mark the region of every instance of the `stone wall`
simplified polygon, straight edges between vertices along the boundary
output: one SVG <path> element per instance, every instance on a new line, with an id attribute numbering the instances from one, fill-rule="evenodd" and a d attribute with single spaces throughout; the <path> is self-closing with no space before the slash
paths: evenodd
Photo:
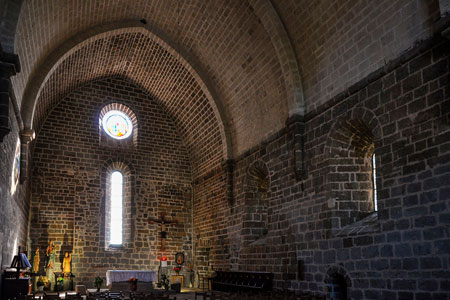
<path id="1" fill-rule="evenodd" d="M 182 216 L 184 227 L 170 227 L 168 231 L 168 248 L 172 254 L 179 249 L 194 253 L 195 268 L 200 276 L 218 269 L 226 269 L 274 272 L 275 287 L 326 294 L 328 284 L 335 283 L 335 278 L 344 278 L 351 299 L 447 299 L 450 291 L 448 256 L 449 251 L 450 138 L 449 42 L 438 37 L 427 41 L 378 70 L 312 111 L 304 119 L 289 120 L 284 128 L 259 145 L 219 167 L 210 167 L 208 172 L 196 178 L 191 177 L 188 155 L 175 128 L 161 110 L 146 96 L 126 82 L 112 79 L 92 83 L 65 98 L 50 115 L 39 134 L 34 154 L 31 236 L 31 245 L 45 247 L 49 240 L 56 240 L 59 249 L 74 249 L 74 271 L 78 281 L 90 284 L 94 276 L 103 275 L 108 268 L 141 268 L 141 260 L 149 268 L 157 268 L 158 242 L 157 227 L 145 224 L 147 216 L 157 217 L 161 209 Z M 109 251 L 104 248 L 103 209 L 106 186 L 101 178 L 110 165 L 123 162 L 134 176 L 132 189 L 131 214 L 137 215 L 130 223 L 130 241 L 125 251 Z M 102 106 L 112 100 L 113 96 L 134 110 L 140 123 L 139 132 L 150 135 L 139 137 L 137 149 L 120 154 L 110 148 L 99 146 L 97 116 Z M 303 151 L 305 174 L 297 174 L 298 158 L 292 121 L 305 125 Z M 377 162 L 378 212 L 373 212 L 369 158 L 374 151 Z"/>
<path id="2" fill-rule="evenodd" d="M 14 255 L 17 255 L 17 247 L 21 246 L 22 251 L 26 251 L 29 209 L 29 205 L 26 195 L 28 191 L 28 181 L 19 182 L 13 194 L 11 190 L 13 162 L 15 155 L 16 147 L 19 140 L 19 130 L 12 105 L 10 102 L 9 117 L 9 124 L 11 131 L 4 137 L 3 141 L 0 145 L 0 201 L 0 265 L 2 269 L 10 266 Z"/>
<path id="3" fill-rule="evenodd" d="M 60 271 L 65 251 L 73 252 L 72 266 L 76 282 L 92 286 L 96 276 L 104 277 L 108 269 L 147 269 L 158 270 L 160 256 L 166 256 L 171 264 L 177 251 L 185 252 L 187 262 L 192 260 L 192 198 L 190 158 L 173 122 L 164 110 L 153 101 L 151 97 L 132 84 L 119 78 L 109 78 L 92 82 L 66 96 L 49 115 L 37 137 L 33 155 L 30 237 L 33 253 L 37 246 L 41 249 L 41 272 L 44 265 L 44 251 L 50 241 L 55 241 L 57 253 L 54 271 Z M 99 115 L 103 106 L 115 102 L 120 103 L 130 108 L 137 117 L 138 135 L 135 147 L 116 147 L 110 143 L 104 143 L 105 135 L 100 139 Z M 114 169 L 122 170 L 125 179 L 124 198 L 124 243 L 122 248 L 109 248 L 106 239 L 105 210 L 108 191 L 108 172 Z M 159 218 L 164 214 L 167 220 L 177 220 L 178 224 L 166 224 L 167 238 L 164 252 L 160 251 L 161 239 L 160 235 L 161 225 L 146 222 L 149 217 Z"/>
<path id="4" fill-rule="evenodd" d="M 226 237 L 223 230 L 208 231 L 212 245 L 207 249 L 226 249 L 230 265 L 221 264 L 221 256 L 209 256 L 209 264 L 224 269 L 274 272 L 275 287 L 325 294 L 328 285 L 340 278 L 348 284 L 348 295 L 353 299 L 447 299 L 450 292 L 449 270 L 450 178 L 450 133 L 449 42 L 437 37 L 424 43 L 377 71 L 307 115 L 305 119 L 304 148 L 306 176 L 301 181 L 295 177 L 294 143 L 292 127 L 288 126 L 257 147 L 236 159 L 234 175 L 234 203 L 221 210 L 226 216 L 216 216 L 208 222 L 217 226 L 227 219 L 228 224 Z M 254 200 L 259 191 L 248 181 L 256 162 L 262 171 L 267 167 L 268 189 L 266 193 L 268 219 L 266 232 L 261 232 L 261 201 Z M 372 184 L 364 157 L 370 156 L 372 152 L 376 153 L 378 200 L 378 212 L 373 212 L 373 206 L 364 206 L 371 198 Z M 212 197 L 214 207 L 226 207 L 225 186 Z M 194 224 L 211 217 L 208 211 L 196 211 Z"/>

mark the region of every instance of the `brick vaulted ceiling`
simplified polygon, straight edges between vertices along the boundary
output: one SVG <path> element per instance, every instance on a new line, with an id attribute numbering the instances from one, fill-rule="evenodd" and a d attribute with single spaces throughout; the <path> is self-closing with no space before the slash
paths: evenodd
<path id="1" fill-rule="evenodd" d="M 295 56 L 289 53 L 282 41 L 275 43 L 282 35 L 270 35 L 261 20 L 270 20 L 271 16 L 264 15 L 259 18 L 254 10 L 265 11 L 263 6 L 271 3 L 265 0 L 189 1 L 166 0 L 154 1 L 93 1 L 32 0 L 23 2 L 16 31 L 15 52 L 21 57 L 22 71 L 13 80 L 16 96 L 21 100 L 21 109 L 25 124 L 38 130 L 46 116 L 64 95 L 86 82 L 103 76 L 122 76 L 142 87 L 158 101 L 171 115 L 180 128 L 194 161 L 201 165 L 208 163 L 234 157 L 242 153 L 283 127 L 287 117 L 298 109 L 287 98 L 301 98 L 301 90 L 292 86 L 300 86 L 300 77 L 290 70 L 289 59 L 295 66 Z M 278 26 L 273 29 L 283 31 L 278 18 Z M 147 24 L 139 23 L 144 18 Z"/>
<path id="2" fill-rule="evenodd" d="M 89 80 L 102 76 L 115 75 L 125 77 L 145 89 L 169 112 L 185 134 L 186 144 L 197 145 L 191 149 L 196 156 L 205 160 L 212 156 L 223 159 L 237 157 L 283 127 L 288 116 L 312 111 L 362 78 L 382 67 L 416 42 L 431 35 L 434 21 L 439 17 L 439 0 L 412 1 L 408 0 L 333 0 L 321 1 L 299 0 L 91 0 L 28 0 L 22 2 L 14 39 L 14 51 L 21 58 L 22 72 L 13 78 L 13 84 L 26 126 L 39 125 L 53 105 L 67 92 Z M 205 151 L 217 142 L 220 136 L 221 153 L 216 156 Z M 208 139 L 199 139 L 209 130 L 217 130 Z M 16 0 L 0 0 L 8 4 Z M 145 18 L 147 25 L 138 22 Z M 14 10 L 15 5 L 5 5 Z M 17 15 L 6 11 L 6 15 Z"/>
<path id="3" fill-rule="evenodd" d="M 65 95 L 87 82 L 100 78 L 112 76 L 120 76 L 136 84 L 149 93 L 155 100 L 159 102 L 174 119 L 190 154 L 194 175 L 199 175 L 206 172 L 210 168 L 219 165 L 227 151 L 225 143 L 227 139 L 220 122 L 221 118 L 216 106 L 207 100 L 213 96 L 207 93 L 207 88 L 200 85 L 193 70 L 188 70 L 189 65 L 184 65 L 171 53 L 155 41 L 156 37 L 150 37 L 144 28 L 132 27 L 124 29 L 109 31 L 102 34 L 98 34 L 78 45 L 60 59 L 51 71 L 40 90 L 33 120 L 33 128 L 39 129 L 49 113 Z"/>

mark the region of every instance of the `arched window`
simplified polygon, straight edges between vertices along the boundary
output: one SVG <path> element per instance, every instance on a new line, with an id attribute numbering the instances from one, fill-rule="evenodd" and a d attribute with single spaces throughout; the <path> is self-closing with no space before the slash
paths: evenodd
<path id="1" fill-rule="evenodd" d="M 12 196 L 15 192 L 19 181 L 20 171 L 20 140 L 18 140 L 16 145 L 15 154 L 13 162 L 11 178 L 11 183 L 10 190 Z"/>
<path id="2" fill-rule="evenodd" d="M 110 219 L 109 217 L 110 224 L 109 228 L 110 232 L 109 237 L 109 244 L 117 246 L 118 245 L 122 245 L 123 241 L 122 235 L 123 229 L 123 177 L 122 173 L 118 171 L 114 171 L 111 176 L 111 183 L 110 202 Z"/>
<path id="3" fill-rule="evenodd" d="M 377 211 L 377 193 L 376 174 L 376 162 L 375 153 L 373 153 L 372 156 L 372 177 L 373 191 L 373 195 L 374 211 Z"/>
<path id="4" fill-rule="evenodd" d="M 328 144 L 330 150 L 326 150 L 330 157 L 329 162 L 329 168 L 326 179 L 329 185 L 330 191 L 329 197 L 333 200 L 329 204 L 337 218 L 334 222 L 337 228 L 342 228 L 365 218 L 373 213 L 375 209 L 374 188 L 375 188 L 373 154 L 375 151 L 374 137 L 372 131 L 364 120 L 358 119 L 353 119 L 343 118 L 336 121 L 335 125 L 330 133 Z"/>
<path id="5" fill-rule="evenodd" d="M 131 164 L 121 159 L 116 160 L 109 160 L 104 164 L 102 172 L 102 187 L 104 190 L 104 216 L 102 230 L 104 237 L 103 243 L 106 250 L 111 251 L 125 250 L 133 247 L 134 235 L 134 228 L 135 206 L 133 198 L 134 192 L 134 177 L 135 171 Z"/>

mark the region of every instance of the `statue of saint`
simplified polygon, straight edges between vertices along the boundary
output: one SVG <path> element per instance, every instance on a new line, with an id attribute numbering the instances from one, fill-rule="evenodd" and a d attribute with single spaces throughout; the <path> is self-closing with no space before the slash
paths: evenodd
<path id="1" fill-rule="evenodd" d="M 50 243 L 46 251 L 46 266 L 45 264 L 47 278 L 52 278 L 53 274 L 53 266 L 55 258 L 55 249 L 54 242 L 52 241 L 50 241 Z"/>
<path id="2" fill-rule="evenodd" d="M 38 273 L 39 271 L 40 256 L 39 251 L 39 247 L 37 247 L 33 261 L 33 273 Z"/>
<path id="3" fill-rule="evenodd" d="M 66 276 L 69 273 L 71 273 L 71 253 L 70 255 L 67 251 L 63 260 L 63 272 Z"/>
<path id="4" fill-rule="evenodd" d="M 51 240 L 49 246 L 48 246 L 46 251 L 47 261 L 46 268 L 53 268 L 53 266 L 55 255 L 54 242 L 52 241 Z"/>

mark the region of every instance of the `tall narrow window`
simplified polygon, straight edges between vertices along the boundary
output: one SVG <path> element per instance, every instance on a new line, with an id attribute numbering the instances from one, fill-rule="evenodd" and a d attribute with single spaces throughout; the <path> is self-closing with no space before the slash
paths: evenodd
<path id="1" fill-rule="evenodd" d="M 123 213 L 123 177 L 122 173 L 118 171 L 114 171 L 111 176 L 111 182 L 110 205 L 110 238 L 109 245 L 122 245 Z"/>
<path id="2" fill-rule="evenodd" d="M 12 196 L 15 192 L 19 181 L 20 171 L 20 140 L 18 139 L 16 146 L 15 154 L 12 168 L 11 183 L 10 191 Z"/>
<path id="3" fill-rule="evenodd" d="M 373 191 L 374 211 L 377 211 L 377 194 L 376 177 L 376 164 L 375 153 L 373 153 L 372 158 L 372 173 Z"/>

